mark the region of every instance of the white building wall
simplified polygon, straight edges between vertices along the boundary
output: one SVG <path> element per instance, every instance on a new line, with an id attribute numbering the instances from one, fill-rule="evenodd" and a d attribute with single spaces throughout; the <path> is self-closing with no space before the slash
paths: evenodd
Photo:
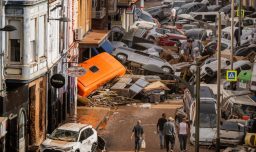
<path id="1" fill-rule="evenodd" d="M 4 65 L 3 60 L 4 60 L 3 58 L 5 45 L 5 41 L 4 36 L 5 38 L 5 32 L 1 32 L 0 30 L 0 97 L 4 97 L 5 94 L 4 89 L 5 89 L 4 85 L 5 87 L 4 82 L 4 77 L 3 72 L 4 68 L 3 63 Z M 3 7 L 1 1 L 0 3 L 0 28 L 1 28 L 5 25 L 4 20 L 5 20 L 4 15 L 4 5 Z"/>
<path id="2" fill-rule="evenodd" d="M 47 21 L 47 9 L 48 5 L 46 0 L 45 2 L 34 5 L 28 6 L 23 6 L 23 14 L 20 18 L 22 21 L 23 28 L 22 35 L 23 40 L 22 41 L 22 60 L 20 63 L 16 63 L 10 62 L 10 56 L 6 58 L 6 67 L 5 75 L 6 73 L 6 78 L 10 79 L 21 80 L 30 80 L 43 74 L 49 70 L 60 58 L 59 39 L 60 39 L 60 21 L 56 20 L 51 20 Z M 55 2 L 50 5 L 49 18 L 52 19 L 56 19 L 60 18 L 60 12 L 61 8 L 59 7 L 53 9 L 55 6 L 60 4 L 60 0 Z M 9 15 L 6 21 L 16 18 L 14 14 Z M 10 12 L 16 12 L 11 10 Z M 8 55 L 11 52 L 7 52 Z M 5 48 L 8 50 L 8 47 Z M 61 33 L 62 34 L 66 33 Z"/>

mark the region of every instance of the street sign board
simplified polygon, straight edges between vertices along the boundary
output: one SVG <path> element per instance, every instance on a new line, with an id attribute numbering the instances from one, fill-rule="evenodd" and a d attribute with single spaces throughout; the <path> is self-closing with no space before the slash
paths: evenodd
<path id="1" fill-rule="evenodd" d="M 80 77 L 84 75 L 85 75 L 86 71 L 86 69 L 82 67 L 78 66 L 72 66 L 74 67 L 70 67 L 66 70 L 66 74 L 71 77 Z"/>
<path id="2" fill-rule="evenodd" d="M 235 70 L 227 70 L 226 75 L 226 80 L 231 82 L 232 80 L 233 82 L 237 81 L 237 71 Z"/>
<path id="3" fill-rule="evenodd" d="M 241 17 L 244 18 L 245 14 L 245 10 L 243 9 L 241 9 Z M 240 15 L 239 7 L 237 11 L 236 9 L 236 16 L 239 17 Z"/>
<path id="4" fill-rule="evenodd" d="M 50 80 L 51 85 L 55 88 L 60 88 L 64 86 L 65 84 L 65 77 L 61 74 L 56 74 L 52 75 L 52 76 Z"/>

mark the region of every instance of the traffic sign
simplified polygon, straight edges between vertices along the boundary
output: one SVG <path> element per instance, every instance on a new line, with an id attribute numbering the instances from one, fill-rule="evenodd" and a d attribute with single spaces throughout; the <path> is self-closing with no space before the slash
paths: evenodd
<path id="1" fill-rule="evenodd" d="M 229 81 L 237 81 L 237 71 L 235 70 L 227 70 L 226 75 L 226 80 Z"/>
<path id="2" fill-rule="evenodd" d="M 86 69 L 82 67 L 78 66 L 72 66 L 74 67 L 70 67 L 66 70 L 66 74 L 69 76 L 74 77 L 80 77 L 84 75 L 85 75 L 86 71 Z"/>
<path id="3" fill-rule="evenodd" d="M 243 9 L 241 9 L 241 16 L 243 19 L 245 15 L 245 10 Z M 236 9 L 236 14 L 238 18 L 240 15 L 239 7 L 237 11 Z"/>

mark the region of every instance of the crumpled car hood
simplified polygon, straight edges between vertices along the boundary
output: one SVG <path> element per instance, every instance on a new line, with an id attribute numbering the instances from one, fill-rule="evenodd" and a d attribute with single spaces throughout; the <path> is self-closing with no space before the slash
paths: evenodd
<path id="1" fill-rule="evenodd" d="M 61 149 L 71 147 L 75 145 L 76 143 L 77 142 L 72 142 L 57 140 L 47 139 L 41 144 L 44 145 L 46 147 L 57 147 Z"/>

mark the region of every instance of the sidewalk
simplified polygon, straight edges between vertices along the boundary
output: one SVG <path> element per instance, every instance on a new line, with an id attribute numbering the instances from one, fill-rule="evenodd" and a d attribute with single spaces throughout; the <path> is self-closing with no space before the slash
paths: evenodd
<path id="1" fill-rule="evenodd" d="M 105 128 L 107 121 L 111 113 L 111 112 L 110 108 L 96 107 L 78 107 L 77 110 L 78 118 L 78 122 L 84 124 L 88 124 L 94 126 L 92 127 L 97 129 L 96 130 L 102 129 Z"/>

